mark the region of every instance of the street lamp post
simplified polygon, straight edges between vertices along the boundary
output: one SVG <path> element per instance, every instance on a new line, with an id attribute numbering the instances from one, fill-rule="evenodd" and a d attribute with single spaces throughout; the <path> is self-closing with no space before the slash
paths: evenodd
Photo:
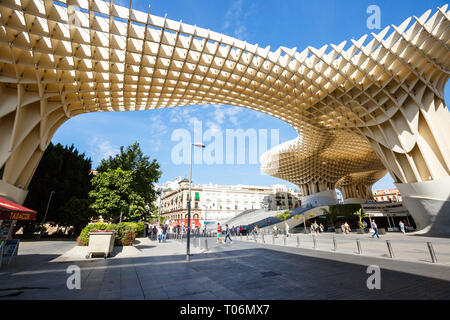
<path id="1" fill-rule="evenodd" d="M 51 191 L 48 202 L 45 214 L 43 220 L 42 225 L 46 224 L 45 223 L 46 218 L 48 211 L 49 207 L 52 197 L 55 192 L 56 191 Z M 39 234 L 39 239 L 41 238 L 42 232 L 42 230 Z"/>
<path id="2" fill-rule="evenodd" d="M 159 206 L 158 219 L 158 223 L 160 219 L 161 218 L 162 210 L 162 198 L 163 192 L 166 192 L 167 190 L 166 188 L 162 187 L 160 187 L 159 190 L 159 198 L 160 196 L 159 202 Z"/>
<path id="3" fill-rule="evenodd" d="M 192 178 L 192 171 L 193 153 L 193 149 L 194 145 L 196 147 L 205 148 L 205 145 L 200 143 L 193 143 L 195 144 L 191 144 L 191 159 L 190 164 L 189 183 L 188 204 L 188 218 L 187 225 L 188 223 L 187 230 L 187 244 L 186 261 L 190 261 L 190 239 L 191 219 L 191 198 Z"/>

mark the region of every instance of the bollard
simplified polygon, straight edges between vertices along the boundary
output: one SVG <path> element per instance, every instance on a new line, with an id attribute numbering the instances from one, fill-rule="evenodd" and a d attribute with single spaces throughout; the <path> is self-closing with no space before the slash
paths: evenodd
<path id="1" fill-rule="evenodd" d="M 437 263 L 437 260 L 433 246 L 431 242 L 427 242 L 428 249 L 432 260 L 432 263 Z"/>
<path id="2" fill-rule="evenodd" d="M 242 241 L 242 234 L 240 234 L 240 241 Z"/>
<path id="3" fill-rule="evenodd" d="M 249 240 L 248 236 L 248 232 L 246 235 L 246 240 L 248 241 Z"/>
<path id="4" fill-rule="evenodd" d="M 262 242 L 263 243 L 265 243 L 264 234 L 261 234 Z"/>
<path id="5" fill-rule="evenodd" d="M 195 238 L 192 239 L 193 241 L 192 240 L 194 248 L 198 247 L 197 246 L 197 241 L 196 243 Z"/>
<path id="6" fill-rule="evenodd" d="M 208 239 L 205 239 L 205 251 L 208 251 Z"/>
<path id="7" fill-rule="evenodd" d="M 272 235 L 273 244 L 275 244 L 275 236 Z"/>
<path id="8" fill-rule="evenodd" d="M 255 233 L 253 236 L 254 238 L 254 240 L 257 244 L 257 237 Z"/>
<path id="9" fill-rule="evenodd" d="M 357 248 L 358 252 L 358 254 L 362 254 L 361 246 L 360 241 L 359 239 L 356 239 Z"/>
<path id="10" fill-rule="evenodd" d="M 333 239 L 334 251 L 337 251 L 337 242 L 335 237 L 333 237 Z"/>
<path id="11" fill-rule="evenodd" d="M 286 235 L 285 234 L 283 239 L 284 241 L 284 246 L 286 246 Z"/>
<path id="12" fill-rule="evenodd" d="M 316 249 L 317 247 L 316 237 L 313 235 L 313 248 Z"/>
<path id="13" fill-rule="evenodd" d="M 300 245 L 300 239 L 298 235 L 297 236 L 297 246 L 299 249 Z"/>
<path id="14" fill-rule="evenodd" d="M 391 244 L 390 240 L 386 240 L 386 245 L 387 243 L 388 250 L 390 257 L 390 258 L 394 258 L 394 254 Z"/>

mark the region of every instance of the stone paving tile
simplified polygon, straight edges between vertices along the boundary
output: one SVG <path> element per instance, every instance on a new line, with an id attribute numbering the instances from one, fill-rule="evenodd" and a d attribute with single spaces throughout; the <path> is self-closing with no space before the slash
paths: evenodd
<path id="1" fill-rule="evenodd" d="M 82 271 L 82 290 L 67 290 L 66 283 L 68 275 L 65 271 L 69 263 L 51 263 L 41 257 L 27 269 L 23 264 L 14 272 L 0 274 L 0 289 L 24 286 L 49 288 L 27 290 L 13 299 L 124 299 L 128 300 L 143 299 L 156 300 L 179 299 L 188 300 L 215 299 L 226 300 L 255 299 L 443 299 L 450 299 L 450 274 L 443 274 L 450 269 L 441 265 L 413 264 L 406 262 L 355 256 L 346 256 L 311 250 L 257 244 L 237 241 L 230 245 L 208 244 L 212 251 L 203 255 L 197 250 L 188 264 L 185 260 L 185 244 L 174 242 L 159 244 L 144 240 L 139 244 L 140 255 L 133 258 L 117 258 L 77 262 Z M 379 263 L 382 267 L 382 290 L 368 290 L 366 284 L 368 276 L 365 269 L 371 263 Z M 38 246 L 34 245 L 29 251 L 37 250 Z M 58 251 L 56 244 L 51 252 Z"/>

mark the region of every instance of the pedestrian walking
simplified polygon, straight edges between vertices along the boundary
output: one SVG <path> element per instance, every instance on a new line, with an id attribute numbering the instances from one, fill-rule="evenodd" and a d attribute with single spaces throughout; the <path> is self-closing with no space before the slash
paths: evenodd
<path id="1" fill-rule="evenodd" d="M 366 221 L 363 221 L 363 225 L 364 231 L 366 234 L 368 231 L 367 227 L 368 225 Z"/>
<path id="2" fill-rule="evenodd" d="M 377 224 L 376 224 L 374 219 L 372 219 L 371 226 L 374 232 L 372 236 L 373 239 L 375 235 L 376 235 L 378 239 L 380 238 L 378 232 Z"/>
<path id="3" fill-rule="evenodd" d="M 317 234 L 319 229 L 319 224 L 318 226 L 316 219 L 311 225 L 311 233 L 313 234 Z"/>
<path id="4" fill-rule="evenodd" d="M 222 242 L 221 235 L 221 228 L 220 223 L 218 223 L 217 228 L 217 243 L 218 243 Z"/>
<path id="5" fill-rule="evenodd" d="M 350 233 L 350 227 L 348 223 L 346 221 L 344 225 L 345 231 L 345 233 L 348 234 Z"/>
<path id="6" fill-rule="evenodd" d="M 405 225 L 402 220 L 401 222 L 400 220 L 399 225 L 400 229 L 403 234 L 405 234 Z"/>
<path id="7" fill-rule="evenodd" d="M 277 238 L 278 234 L 278 228 L 276 224 L 273 226 L 273 233 L 275 238 Z"/>
<path id="8" fill-rule="evenodd" d="M 232 242 L 232 240 L 230 235 L 231 231 L 231 230 L 228 226 L 228 224 L 226 224 L 226 228 L 225 232 L 226 234 L 224 243 L 225 241 L 225 244 L 228 238 L 230 241 L 230 245 Z"/>
<path id="9" fill-rule="evenodd" d="M 259 228 L 256 224 L 253 230 L 253 233 L 256 235 L 258 235 L 259 231 Z"/>
<path id="10" fill-rule="evenodd" d="M 157 234 L 158 242 L 161 243 L 162 237 L 162 229 L 160 225 L 158 225 L 157 232 Z"/>
<path id="11" fill-rule="evenodd" d="M 286 236 L 289 237 L 290 235 L 290 231 L 289 230 L 290 228 L 287 222 L 285 222 L 285 226 Z"/>
<path id="12" fill-rule="evenodd" d="M 152 232 L 152 237 L 155 241 L 156 240 L 157 234 L 157 229 L 156 224 L 154 227 L 153 225 Z"/>
<path id="13" fill-rule="evenodd" d="M 165 244 L 166 241 L 168 226 L 165 224 L 162 228 L 162 240 Z"/>
<path id="14" fill-rule="evenodd" d="M 323 233 L 324 231 L 324 227 L 322 223 L 320 223 L 319 227 L 320 233 Z"/>

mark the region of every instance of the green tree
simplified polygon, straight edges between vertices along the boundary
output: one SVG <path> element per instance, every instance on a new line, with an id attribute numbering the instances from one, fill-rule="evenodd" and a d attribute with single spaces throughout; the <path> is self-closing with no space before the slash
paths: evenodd
<path id="1" fill-rule="evenodd" d="M 113 157 L 111 156 L 107 159 L 102 160 L 96 171 L 100 173 L 106 172 L 110 169 L 114 170 L 120 168 L 126 171 L 130 171 L 132 176 L 132 180 L 130 183 L 130 188 L 136 193 L 142 197 L 147 205 L 152 206 L 157 194 L 154 185 L 159 179 L 161 175 L 160 167 L 156 159 L 150 160 L 150 157 L 144 155 L 140 147 L 139 143 L 136 142 L 125 148 L 122 146 L 119 153 Z"/>
<path id="2" fill-rule="evenodd" d="M 29 186 L 29 191 L 23 206 L 28 207 L 38 212 L 36 222 L 30 223 L 24 222 L 18 223 L 18 227 L 23 226 L 26 232 L 32 230 L 35 223 L 40 224 L 44 217 L 51 191 L 55 191 L 52 197 L 48 211 L 46 221 L 55 225 L 66 226 L 74 226 L 76 230 L 80 230 L 88 223 L 92 213 L 88 208 L 88 194 L 91 188 L 91 159 L 86 157 L 84 153 L 80 154 L 73 145 L 69 147 L 50 143 L 43 155 Z"/>
<path id="3" fill-rule="evenodd" d="M 133 187 L 133 172 L 128 170 L 118 169 L 109 169 L 105 172 L 99 173 L 92 179 L 93 190 L 89 194 L 89 198 L 91 202 L 90 208 L 106 219 L 115 221 L 119 220 L 121 212 L 123 220 L 137 220 L 142 218 L 146 219 L 150 216 L 150 212 L 147 208 L 145 200 Z"/>

